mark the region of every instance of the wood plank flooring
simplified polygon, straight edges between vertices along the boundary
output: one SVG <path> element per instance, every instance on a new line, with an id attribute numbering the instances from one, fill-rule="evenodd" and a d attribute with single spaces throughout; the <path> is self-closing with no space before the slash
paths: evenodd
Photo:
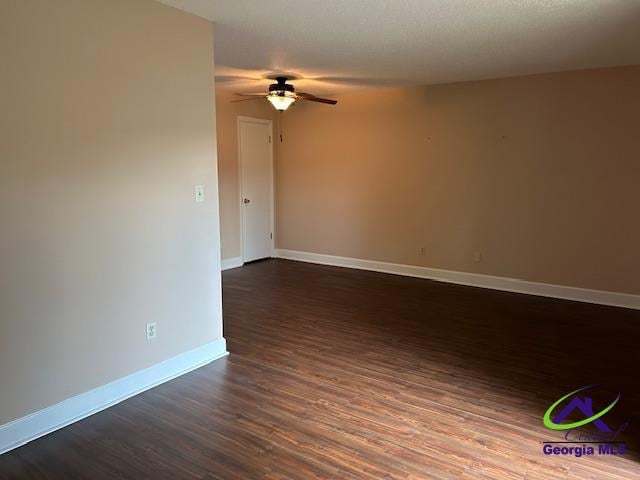
<path id="1" fill-rule="evenodd" d="M 639 432 L 640 410 L 638 374 L 640 351 L 640 312 L 452 285 L 411 278 L 270 259 L 223 273 L 225 334 L 231 355 L 0 457 L 0 479 L 198 479 L 202 480 L 415 479 L 593 479 L 604 480 L 640 478 Z M 604 419 L 612 428 L 629 421 L 623 438 L 632 450 L 625 456 L 552 457 L 542 454 L 542 441 L 562 441 L 561 434 L 545 429 L 540 419 L 548 406 L 567 392 L 587 384 L 599 384 L 622 393 L 621 401 Z"/>

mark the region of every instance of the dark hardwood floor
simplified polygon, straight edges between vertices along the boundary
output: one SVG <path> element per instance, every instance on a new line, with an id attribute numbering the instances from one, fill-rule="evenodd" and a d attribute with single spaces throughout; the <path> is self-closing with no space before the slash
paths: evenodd
<path id="1" fill-rule="evenodd" d="M 640 328 L 640 312 L 445 284 L 397 276 L 270 259 L 223 273 L 225 334 L 231 355 L 0 457 L 0 479 L 200 479 L 205 480 L 300 479 L 640 479 L 640 458 L 637 439 L 640 409 L 638 377 Z M 542 441 L 562 441 L 562 434 L 545 429 L 541 418 L 550 404 L 570 391 L 587 384 L 600 384 L 622 395 L 620 403 L 603 418 L 612 428 L 629 421 L 622 438 L 629 443 L 630 453 L 624 456 L 553 457 L 542 454 Z"/>

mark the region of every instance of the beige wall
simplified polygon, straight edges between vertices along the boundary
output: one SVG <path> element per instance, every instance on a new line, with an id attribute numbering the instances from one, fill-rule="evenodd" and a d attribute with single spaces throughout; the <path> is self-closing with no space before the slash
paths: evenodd
<path id="1" fill-rule="evenodd" d="M 288 249 L 502 276 L 555 284 L 640 294 L 640 223 L 637 210 L 640 205 L 640 67 L 553 74 L 418 88 L 367 90 L 340 95 L 337 107 L 300 102 L 286 113 L 286 139 L 277 152 L 277 248 Z M 482 262 L 474 263 L 473 252 L 481 252 Z"/>
<path id="2" fill-rule="evenodd" d="M 231 91 L 216 87 L 216 100 L 218 155 L 219 191 L 220 206 L 221 250 L 223 260 L 241 256 L 239 169 L 237 141 L 237 116 L 245 116 L 271 120 L 275 119 L 275 109 L 264 99 L 251 100 L 234 103 L 230 102 L 239 98 Z"/>
<path id="3" fill-rule="evenodd" d="M 0 424 L 4 423 L 209 342 L 222 336 L 214 105 L 212 25 L 208 22 L 149 0 L 5 0 L 0 3 L 0 56 L 2 63 L 0 94 L 0 255 Z M 157 322 L 158 339 L 147 343 L 143 327 L 149 321 Z M 205 203 L 193 202 L 194 184 L 205 184 Z"/>

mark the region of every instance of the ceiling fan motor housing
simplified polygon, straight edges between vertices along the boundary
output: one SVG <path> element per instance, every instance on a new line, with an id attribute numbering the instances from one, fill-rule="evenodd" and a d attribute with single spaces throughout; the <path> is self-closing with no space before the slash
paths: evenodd
<path id="1" fill-rule="evenodd" d="M 286 77 L 279 77 L 276 79 L 278 83 L 271 84 L 269 87 L 269 93 L 275 92 L 279 95 L 285 96 L 285 92 L 289 92 L 294 93 L 294 89 L 293 85 L 286 83 L 287 79 Z"/>

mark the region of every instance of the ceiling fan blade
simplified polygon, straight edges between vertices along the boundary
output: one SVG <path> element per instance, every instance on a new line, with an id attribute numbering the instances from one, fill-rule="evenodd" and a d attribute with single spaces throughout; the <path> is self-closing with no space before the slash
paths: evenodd
<path id="1" fill-rule="evenodd" d="M 236 100 L 232 100 L 231 103 L 235 103 L 254 99 L 263 98 L 267 95 L 263 93 L 251 93 L 245 94 L 239 93 L 235 93 L 235 95 L 241 97 L 246 97 L 241 99 Z"/>
<path id="2" fill-rule="evenodd" d="M 257 100 L 261 98 L 265 98 L 265 95 L 261 95 L 259 96 L 243 98 L 242 98 L 238 100 L 231 100 L 231 103 L 245 102 L 248 100 Z"/>
<path id="3" fill-rule="evenodd" d="M 302 92 L 296 92 L 297 96 L 304 100 L 312 101 L 320 103 L 328 104 L 333 105 L 337 104 L 337 101 L 335 100 L 326 99 L 314 96 L 314 95 Z"/>
<path id="4" fill-rule="evenodd" d="M 265 98 L 266 96 L 263 94 L 259 95 L 261 96 L 249 96 L 248 98 L 244 98 L 235 100 L 231 100 L 231 103 L 243 102 L 243 101 L 259 99 L 261 98 Z"/>

